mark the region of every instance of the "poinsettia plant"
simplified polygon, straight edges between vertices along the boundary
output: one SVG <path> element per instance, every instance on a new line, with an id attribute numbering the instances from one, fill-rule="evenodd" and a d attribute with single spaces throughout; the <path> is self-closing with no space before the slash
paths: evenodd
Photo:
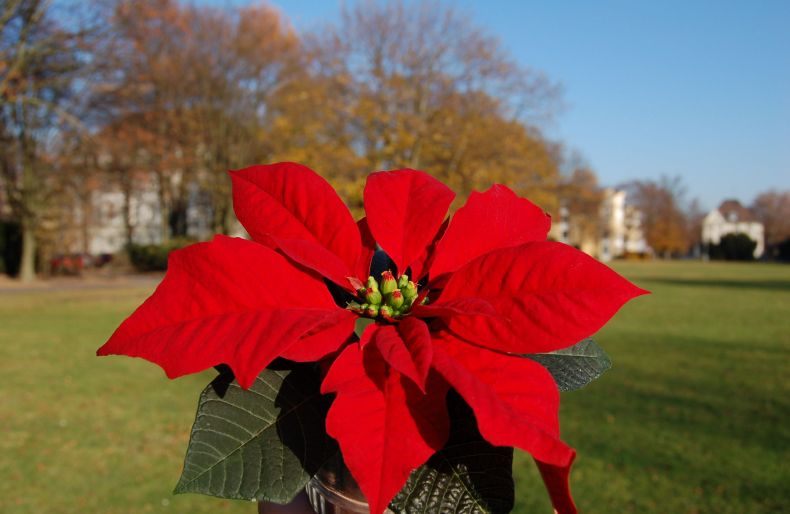
<path id="1" fill-rule="evenodd" d="M 447 214 L 455 193 L 425 172 L 409 169 L 371 173 L 364 188 L 365 217 L 356 222 L 331 186 L 311 169 L 290 162 L 231 171 L 235 213 L 252 240 L 222 236 L 171 253 L 166 277 L 150 297 L 123 323 L 97 354 L 121 354 L 144 358 L 161 366 L 170 379 L 216 367 L 221 373 L 202 393 L 178 491 L 286 503 L 293 499 L 322 465 L 339 452 L 375 514 L 381 514 L 389 506 L 395 512 L 507 512 L 513 507 L 512 448 L 524 449 L 534 457 L 555 509 L 563 514 L 576 512 L 567 481 L 575 451 L 559 439 L 559 390 L 577 388 L 601 374 L 610 364 L 602 350 L 590 339 L 626 301 L 646 292 L 575 248 L 547 240 L 551 219 L 539 208 L 501 184 L 475 194 L 448 220 Z"/>

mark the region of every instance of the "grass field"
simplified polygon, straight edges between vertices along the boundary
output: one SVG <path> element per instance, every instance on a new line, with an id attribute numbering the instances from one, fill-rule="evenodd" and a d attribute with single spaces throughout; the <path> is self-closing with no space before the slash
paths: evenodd
<path id="1" fill-rule="evenodd" d="M 595 339 L 610 353 L 615 366 L 603 378 L 583 390 L 564 394 L 561 414 L 564 438 L 579 451 L 572 485 L 582 513 L 695 513 L 736 514 L 782 512 L 790 502 L 790 266 L 683 263 L 621 263 L 616 269 L 653 293 L 626 306 Z M 77 513 L 254 513 L 253 505 L 191 495 L 170 495 L 177 480 L 198 394 L 212 373 L 168 381 L 157 367 L 140 360 L 116 357 L 97 359 L 93 353 L 114 328 L 150 291 L 150 287 L 135 287 L 44 292 L 0 291 L 0 395 L 0 512 L 40 514 Z M 551 512 L 530 458 L 517 456 L 517 513 L 524 514 Z"/>

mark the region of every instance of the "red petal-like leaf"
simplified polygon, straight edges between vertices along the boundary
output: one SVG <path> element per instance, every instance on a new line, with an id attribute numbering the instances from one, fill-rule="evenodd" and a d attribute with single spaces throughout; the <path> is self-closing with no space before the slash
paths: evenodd
<path id="1" fill-rule="evenodd" d="M 298 342 L 283 351 L 280 356 L 287 359 L 299 362 L 310 362 L 317 361 L 336 351 L 349 340 L 354 331 L 358 315 L 346 309 L 338 309 L 318 325 L 300 338 Z"/>
<path id="2" fill-rule="evenodd" d="M 404 319 L 396 325 L 369 325 L 364 332 L 360 341 L 361 346 L 366 347 L 370 342 L 383 357 L 386 362 L 400 373 L 413 381 L 424 392 L 432 358 L 432 346 L 430 334 L 425 323 L 418 319 L 409 317 Z"/>
<path id="3" fill-rule="evenodd" d="M 569 480 L 570 469 L 572 462 L 565 466 L 556 466 L 535 460 L 548 492 L 555 510 L 556 514 L 576 514 L 577 510 L 570 491 Z"/>
<path id="4" fill-rule="evenodd" d="M 414 363 L 421 381 L 425 386 L 429 373 L 433 355 L 433 346 L 431 336 L 427 325 L 421 320 L 414 317 L 406 317 L 401 320 L 397 327 L 398 333 L 404 342 L 409 352 Z M 422 389 L 425 390 L 423 385 Z"/>
<path id="5" fill-rule="evenodd" d="M 382 514 L 394 496 L 403 486 L 413 470 L 423 464 L 434 453 L 443 447 L 449 434 L 449 422 L 446 406 L 447 385 L 434 373 L 428 380 L 428 394 L 424 394 L 409 380 L 390 367 L 373 347 L 363 349 L 354 343 L 345 349 L 333 364 L 322 386 L 322 393 L 337 392 L 327 417 L 327 432 L 339 443 L 344 460 L 368 500 L 371 514 Z"/>
<path id="6" fill-rule="evenodd" d="M 497 318 L 503 320 L 491 303 L 486 300 L 478 298 L 460 298 L 445 301 L 439 304 L 415 305 L 412 309 L 412 314 L 422 318 L 460 316 L 485 316 Z"/>
<path id="7" fill-rule="evenodd" d="M 297 269 L 287 259 L 270 249 L 250 241 L 220 236 L 210 243 L 200 243 L 172 253 L 170 257 L 166 276 L 154 293 L 116 330 L 107 343 L 98 350 L 98 355 L 120 354 L 144 358 L 161 366 L 170 378 L 200 371 L 225 362 L 231 367 L 242 387 L 248 387 L 265 366 L 309 331 L 339 310 L 322 280 Z"/>
<path id="8" fill-rule="evenodd" d="M 362 247 L 357 264 L 355 268 L 356 276 L 365 279 L 370 275 L 371 262 L 376 250 L 376 242 L 370 229 L 368 223 L 367 218 L 363 216 L 357 223 L 361 238 L 362 243 Z"/>
<path id="9" fill-rule="evenodd" d="M 453 192 L 443 184 L 424 172 L 410 169 L 378 172 L 369 175 L 364 192 L 364 203 L 369 226 L 377 242 L 395 263 L 402 274 L 410 264 L 416 261 L 433 239 L 442 224 L 448 209 L 455 196 Z"/>
<path id="10" fill-rule="evenodd" d="M 575 455 L 574 450 L 559 440 L 559 392 L 549 372 L 540 365 L 529 359 L 506 355 L 472 346 L 452 338 L 434 337 L 434 367 L 473 409 L 481 435 L 492 444 L 499 446 L 514 446 L 525 450 L 542 463 L 553 466 L 555 470 L 547 484 L 554 506 L 560 514 L 575 514 L 575 508 L 569 509 L 573 504 L 567 485 L 568 474 L 557 474 L 558 469 L 569 470 Z M 563 477 L 567 484 L 560 484 Z M 563 488 L 567 496 L 563 497 Z"/>
<path id="11" fill-rule="evenodd" d="M 361 251 L 360 234 L 350 212 L 328 182 L 307 167 L 293 163 L 254 166 L 231 172 L 233 187 L 234 209 L 238 218 L 253 239 L 267 245 L 275 245 L 296 262 L 316 270 L 344 287 L 350 288 L 345 277 L 353 275 Z"/>
<path id="12" fill-rule="evenodd" d="M 351 292 L 357 291 L 352 285 L 353 274 L 339 258 L 316 242 L 304 240 L 285 239 L 270 237 L 272 247 L 277 248 L 294 262 L 316 271 L 330 280 Z"/>
<path id="13" fill-rule="evenodd" d="M 647 293 L 591 257 L 565 244 L 550 242 L 535 242 L 487 253 L 462 267 L 451 276 L 436 305 L 462 298 L 481 298 L 487 300 L 507 322 L 491 317 L 458 315 L 445 318 L 449 330 L 469 341 L 498 350 L 516 353 L 531 353 L 552 351 L 569 346 L 596 332 L 630 299 Z"/>
<path id="14" fill-rule="evenodd" d="M 517 356 L 511 356 L 473 346 L 450 336 L 433 334 L 434 354 L 433 366 L 466 401 L 475 412 L 481 435 L 492 444 L 502 446 L 514 446 L 524 449 L 540 460 L 558 465 L 568 464 L 574 452 L 559 440 L 559 392 L 551 375 L 544 367 L 532 360 Z"/>
<path id="15" fill-rule="evenodd" d="M 503 185 L 496 184 L 483 193 L 473 192 L 464 206 L 455 213 L 446 232 L 437 245 L 435 257 L 430 272 L 432 278 L 455 270 L 475 258 L 496 249 L 514 246 L 533 241 L 545 241 L 551 224 L 550 217 L 537 206 L 526 199 L 520 197 L 507 187 Z"/>
<path id="16" fill-rule="evenodd" d="M 449 218 L 443 222 L 433 240 L 425 249 L 415 261 L 411 263 L 412 279 L 417 282 L 423 279 L 428 272 L 434 261 L 435 257 L 436 246 L 443 236 L 449 224 Z"/>

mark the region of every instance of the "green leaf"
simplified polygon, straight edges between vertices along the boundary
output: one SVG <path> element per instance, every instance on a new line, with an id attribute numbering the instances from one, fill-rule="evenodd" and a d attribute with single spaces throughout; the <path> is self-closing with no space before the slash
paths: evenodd
<path id="1" fill-rule="evenodd" d="M 293 369 L 278 370 L 266 369 L 259 376 L 249 390 L 243 390 L 228 372 L 221 374 L 201 394 L 181 477 L 175 489 L 175 493 L 194 492 L 225 498 L 265 500 L 280 503 L 288 503 L 302 490 L 310 478 L 327 459 L 337 451 L 335 444 L 325 433 L 325 402 L 320 393 L 320 378 L 310 365 L 293 365 Z"/>
<path id="2" fill-rule="evenodd" d="M 480 436 L 472 411 L 456 393 L 451 392 L 447 399 L 452 422 L 450 439 L 444 448 L 438 452 L 424 465 L 414 471 L 404 487 L 391 502 L 390 509 L 396 513 L 421 514 L 508 514 L 514 506 L 514 484 L 512 476 L 513 449 L 508 447 L 494 447 Z"/>
<path id="3" fill-rule="evenodd" d="M 524 355 L 543 365 L 552 375 L 561 391 L 571 391 L 583 387 L 599 377 L 611 367 L 611 360 L 602 348 L 595 343 L 590 337 L 572 346 L 555 352 Z"/>
<path id="4" fill-rule="evenodd" d="M 355 321 L 355 333 L 358 338 L 361 338 L 363 331 L 371 324 L 376 322 L 373 318 L 360 317 Z"/>

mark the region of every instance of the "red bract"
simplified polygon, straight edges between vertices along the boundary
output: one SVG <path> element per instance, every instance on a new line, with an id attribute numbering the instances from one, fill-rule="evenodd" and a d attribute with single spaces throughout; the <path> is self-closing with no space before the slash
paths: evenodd
<path id="1" fill-rule="evenodd" d="M 154 294 L 119 327 L 98 353 L 140 356 L 160 365 L 171 378 L 222 364 L 229 365 L 244 388 L 276 357 L 309 362 L 336 355 L 323 384 L 323 392 L 337 394 L 327 417 L 327 432 L 338 441 L 345 461 L 368 499 L 373 513 L 381 514 L 412 472 L 445 444 L 450 426 L 444 397 L 452 386 L 474 410 L 481 435 L 494 445 L 523 448 L 536 459 L 556 510 L 562 514 L 577 512 L 568 490 L 568 474 L 575 452 L 559 440 L 559 392 L 550 374 L 538 363 L 515 354 L 546 352 L 569 346 L 599 330 L 626 301 L 645 292 L 590 257 L 564 244 L 545 241 L 551 220 L 537 207 L 500 184 L 472 196 L 447 224 L 445 218 L 454 193 L 427 174 L 413 169 L 370 174 L 363 198 L 368 217 L 356 223 L 328 182 L 302 165 L 284 163 L 232 171 L 235 212 L 254 241 L 222 237 L 172 253 L 166 277 Z M 376 242 L 394 260 L 393 277 L 409 273 L 413 281 L 393 294 L 394 280 L 388 274 L 380 292 L 366 285 Z M 372 301 L 371 306 L 348 309 L 335 304 L 324 279 Z M 357 342 L 352 336 L 358 315 L 376 318 Z"/>

